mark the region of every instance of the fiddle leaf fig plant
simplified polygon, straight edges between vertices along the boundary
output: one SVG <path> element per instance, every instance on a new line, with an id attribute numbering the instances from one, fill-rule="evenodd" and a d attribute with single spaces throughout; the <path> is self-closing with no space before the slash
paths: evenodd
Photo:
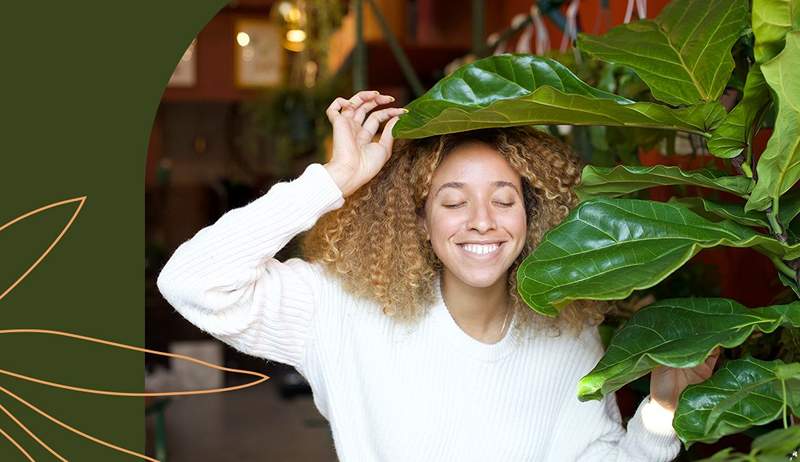
<path id="1" fill-rule="evenodd" d="M 678 108 L 646 102 L 636 102 L 614 94 L 594 88 L 583 82 L 563 65 L 551 59 L 532 55 L 506 54 L 479 60 L 462 67 L 440 81 L 425 94 L 408 105 L 409 113 L 402 116 L 393 129 L 393 134 L 400 138 L 417 138 L 483 128 L 526 125 L 569 124 L 656 128 L 678 130 L 705 135 L 718 126 L 725 117 L 725 111 L 721 104 L 715 101 Z"/>
<path id="2" fill-rule="evenodd" d="M 560 124 L 613 127 L 617 130 L 685 131 L 701 139 L 710 154 L 720 159 L 727 169 L 684 170 L 671 166 L 586 166 L 576 190 L 581 203 L 557 226 L 550 230 L 517 270 L 519 294 L 534 311 L 554 317 L 573 300 L 622 300 L 636 290 L 651 288 L 672 274 L 702 249 L 718 246 L 752 248 L 772 261 L 779 280 L 800 299 L 800 229 L 795 222 L 800 210 L 800 194 L 791 191 L 800 175 L 800 0 L 701 0 L 674 0 L 655 18 L 618 26 L 602 36 L 581 35 L 576 43 L 582 51 L 617 68 L 625 67 L 646 84 L 656 101 L 638 101 L 615 94 L 609 85 L 593 88 L 553 59 L 521 54 L 498 55 L 470 63 L 438 82 L 431 90 L 407 106 L 408 111 L 393 128 L 396 138 L 417 138 L 490 127 Z M 691 367 L 702 363 L 717 346 L 734 350 L 753 336 L 800 329 L 800 301 L 751 309 L 725 298 L 670 298 L 640 309 L 613 335 L 604 357 L 579 383 L 578 395 L 581 400 L 599 399 L 659 367 Z M 800 363 L 773 358 L 744 357 L 720 364 L 719 370 L 705 382 L 688 387 L 681 396 L 672 426 L 685 444 L 716 441 L 722 436 L 781 419 L 789 427 L 788 415 L 800 413 Z M 667 203 L 624 197 L 657 186 L 687 186 L 717 191 L 737 200 L 726 202 L 701 196 L 673 197 Z M 712 460 L 771 460 L 798 445 L 776 443 L 778 436 L 799 434 L 789 429 L 758 440 L 749 456 L 723 451 Z M 757 160 L 751 144 L 772 107 L 778 109 L 776 122 L 764 154 Z M 728 113 L 719 101 L 727 86 L 743 93 Z"/>
<path id="3" fill-rule="evenodd" d="M 730 52 L 731 48 L 747 29 L 748 4 L 746 0 L 730 1 L 689 0 L 672 2 L 664 8 L 659 16 L 652 20 L 643 20 L 616 27 L 601 37 L 582 35 L 578 42 L 579 48 L 602 60 L 613 62 L 632 68 L 648 86 L 656 99 L 672 105 L 690 105 L 702 102 L 716 102 L 722 93 L 735 65 Z"/>
<path id="4" fill-rule="evenodd" d="M 673 425 L 682 438 L 690 441 L 713 442 L 725 435 L 739 432 L 754 425 L 765 424 L 781 417 L 788 427 L 788 412 L 800 413 L 800 393 L 796 392 L 800 378 L 800 363 L 785 364 L 782 360 L 763 361 L 751 357 L 728 361 L 707 380 L 703 383 L 691 385 L 685 390 L 675 414 Z"/>

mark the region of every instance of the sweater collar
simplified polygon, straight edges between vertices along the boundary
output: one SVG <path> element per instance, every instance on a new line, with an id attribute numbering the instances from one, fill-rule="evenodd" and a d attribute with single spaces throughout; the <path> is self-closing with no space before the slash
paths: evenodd
<path id="1" fill-rule="evenodd" d="M 432 318 L 437 328 L 445 339 L 460 351 L 470 356 L 483 361 L 492 362 L 502 359 L 514 350 L 514 345 L 512 331 L 516 323 L 516 314 L 512 313 L 509 326 L 503 338 L 494 344 L 486 344 L 472 337 L 461 329 L 451 315 L 444 301 L 441 289 L 441 281 L 437 278 L 434 291 L 436 298 L 431 313 Z"/>

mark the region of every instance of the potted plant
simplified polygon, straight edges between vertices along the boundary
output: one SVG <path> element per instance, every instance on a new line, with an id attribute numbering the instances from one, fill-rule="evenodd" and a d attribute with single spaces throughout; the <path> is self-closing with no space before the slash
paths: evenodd
<path id="1" fill-rule="evenodd" d="M 703 362 L 717 346 L 734 350 L 752 337 L 794 333 L 800 328 L 800 243 L 795 218 L 800 212 L 800 195 L 789 192 L 800 177 L 800 80 L 793 75 L 800 66 L 800 1 L 794 0 L 683 0 L 674 0 L 657 17 L 620 26 L 599 37 L 581 35 L 577 47 L 596 58 L 632 69 L 649 88 L 655 101 L 637 101 L 588 85 L 559 63 L 549 58 L 518 54 L 500 55 L 473 62 L 454 72 L 406 107 L 410 110 L 393 129 L 396 137 L 414 138 L 487 127 L 561 124 L 620 127 L 634 133 L 641 129 L 679 131 L 695 135 L 711 153 L 730 167 L 731 174 L 715 168 L 686 169 L 672 165 L 585 166 L 577 191 L 582 201 L 561 224 L 550 231 L 517 273 L 520 294 L 535 311 L 552 317 L 574 299 L 621 300 L 637 290 L 652 287 L 676 271 L 702 249 L 719 246 L 751 248 L 769 258 L 781 282 L 795 294 L 788 303 L 752 308 L 726 298 L 675 298 L 660 300 L 636 312 L 613 336 L 602 360 L 579 382 L 578 395 L 581 400 L 598 399 L 645 375 L 658 366 L 693 367 Z M 714 440 L 780 419 L 784 427 L 756 439 L 750 454 L 735 454 L 728 449 L 716 455 L 714 460 L 782 460 L 798 446 L 800 428 L 790 425 L 790 415 L 800 413 L 800 362 L 790 354 L 761 360 L 748 355 L 726 361 L 708 381 L 688 387 L 681 396 L 672 426 L 686 446 Z M 650 187 L 680 184 L 724 193 L 740 202 L 722 202 L 700 195 L 663 202 L 624 197 Z M 751 56 L 738 66 L 746 75 L 742 97 L 729 113 L 719 100 L 733 78 L 736 65 L 730 51 L 734 46 L 745 46 Z M 760 158 L 753 155 L 753 138 L 773 105 L 777 113 L 774 129 Z"/>

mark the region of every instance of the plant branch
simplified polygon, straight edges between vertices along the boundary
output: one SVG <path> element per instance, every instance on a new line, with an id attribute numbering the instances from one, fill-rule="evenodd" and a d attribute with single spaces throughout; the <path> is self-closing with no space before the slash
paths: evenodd
<path id="1" fill-rule="evenodd" d="M 772 206 L 767 210 L 766 215 L 771 227 L 772 232 L 776 239 L 780 240 L 782 242 L 786 242 L 787 237 L 781 225 L 778 220 L 779 210 L 779 198 L 775 197 L 772 200 Z"/>
<path id="2" fill-rule="evenodd" d="M 789 277 L 793 280 L 796 280 L 796 275 L 797 275 L 796 271 L 789 267 L 783 260 L 776 256 L 769 256 L 774 265 L 780 272 Z"/>
<path id="3" fill-rule="evenodd" d="M 784 428 L 788 428 L 787 410 L 788 406 L 786 386 L 786 381 L 782 379 L 781 381 L 783 398 L 784 403 L 782 408 L 783 414 L 783 422 Z"/>

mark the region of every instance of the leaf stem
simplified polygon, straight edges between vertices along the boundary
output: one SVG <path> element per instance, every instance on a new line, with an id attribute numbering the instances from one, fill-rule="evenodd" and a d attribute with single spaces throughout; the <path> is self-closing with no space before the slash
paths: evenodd
<path id="1" fill-rule="evenodd" d="M 788 406 L 787 397 L 786 384 L 786 380 L 781 380 L 783 399 L 783 405 L 782 409 L 783 413 L 783 422 L 784 428 L 788 428 L 787 410 Z"/>
<path id="2" fill-rule="evenodd" d="M 778 221 L 779 207 L 779 197 L 772 197 L 772 204 L 771 208 L 767 212 L 767 217 L 772 229 L 773 233 L 776 237 L 776 238 L 780 239 L 783 234 L 782 227 Z"/>
<path id="3" fill-rule="evenodd" d="M 745 147 L 745 161 L 743 162 L 742 169 L 745 172 L 747 177 L 753 179 L 753 173 L 751 167 L 752 151 L 752 147 L 750 142 L 748 142 Z"/>
<path id="4" fill-rule="evenodd" d="M 770 258 L 776 268 L 782 273 L 787 276 L 791 278 L 791 280 L 796 280 L 796 272 L 787 265 L 783 260 L 776 256 L 770 256 Z"/>
<path id="5" fill-rule="evenodd" d="M 748 163 L 746 162 L 741 165 L 741 168 L 744 173 L 746 177 L 752 179 L 753 174 L 751 169 Z"/>

